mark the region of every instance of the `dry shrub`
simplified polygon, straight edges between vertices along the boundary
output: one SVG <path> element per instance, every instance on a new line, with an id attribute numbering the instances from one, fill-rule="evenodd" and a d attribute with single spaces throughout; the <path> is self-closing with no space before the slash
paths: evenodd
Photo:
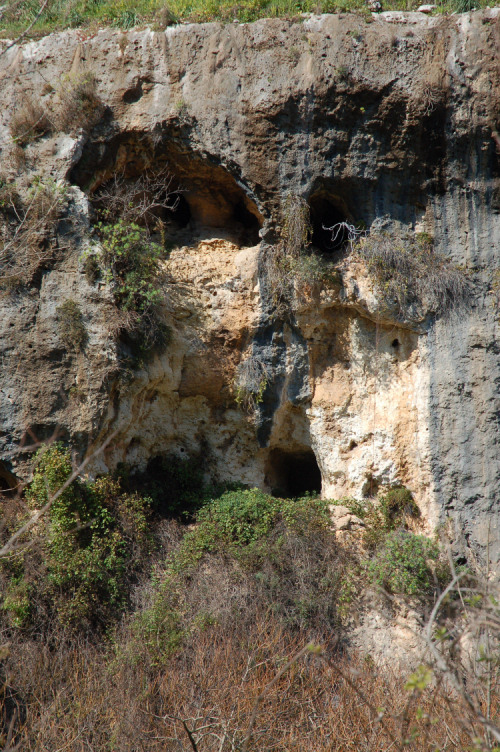
<path id="1" fill-rule="evenodd" d="M 470 738 L 463 726 L 467 712 L 439 684 L 423 690 L 404 691 L 402 675 L 376 669 L 370 662 L 340 653 L 333 639 L 322 639 L 322 655 L 311 653 L 293 662 L 276 682 L 277 673 L 309 642 L 307 633 L 292 633 L 267 613 L 261 612 L 244 632 L 234 622 L 223 629 L 207 627 L 186 650 L 172 657 L 166 667 L 157 670 L 141 661 L 114 659 L 111 651 L 82 642 L 70 644 L 62 638 L 55 651 L 50 644 L 31 641 L 13 643 L 4 669 L 10 674 L 7 691 L 10 713 L 18 709 L 15 739 L 26 751 L 62 749 L 73 751 L 118 749 L 122 752 L 166 752 L 193 749 L 193 743 L 200 752 L 235 752 L 239 750 L 286 750 L 290 752 L 384 752 L 388 749 L 413 752 L 433 752 L 444 749 L 450 752 L 463 752 L 471 747 Z M 261 696 L 252 735 L 248 734 L 257 698 Z M 494 699 L 493 712 L 499 709 Z"/>
<path id="2" fill-rule="evenodd" d="M 274 315 L 280 317 L 287 316 L 299 305 L 315 297 L 323 285 L 338 282 L 337 273 L 333 265 L 313 251 L 310 244 L 312 232 L 309 207 L 305 199 L 293 194 L 288 194 L 284 200 L 281 212 L 282 223 L 280 240 L 276 245 L 266 248 L 262 258 L 262 262 L 266 275 L 266 285 L 273 303 Z"/>
<path id="3" fill-rule="evenodd" d="M 64 132 L 73 133 L 80 129 L 87 131 L 93 128 L 103 115 L 105 106 L 97 92 L 97 82 L 93 73 L 88 73 L 80 77 L 64 82 L 59 92 L 59 106 L 55 116 L 55 121 L 58 128 Z"/>
<path id="4" fill-rule="evenodd" d="M 105 309 L 104 318 L 104 324 L 111 339 L 116 340 L 123 334 L 127 332 L 134 332 L 139 331 L 140 325 L 140 315 L 135 311 L 125 310 L 110 306 Z"/>
<path id="5" fill-rule="evenodd" d="M 66 192 L 64 187 L 52 180 L 35 177 L 29 189 L 12 183 L 0 187 L 0 230 L 2 237 L 2 246 L 0 250 L 0 282 L 3 287 L 14 287 L 20 284 L 29 282 L 40 267 L 54 259 L 55 250 L 54 238 L 58 221 L 64 208 Z M 63 250 L 59 245 L 58 250 Z"/>
<path id="6" fill-rule="evenodd" d="M 385 301 L 391 306 L 397 305 L 400 317 L 406 318 L 425 313 L 441 315 L 451 310 L 467 310 L 473 301 L 474 284 L 468 275 L 445 258 L 434 252 L 432 238 L 425 233 L 402 236 L 375 233 L 362 238 L 355 248 L 354 253 L 365 262 L 369 272 L 374 278 Z"/>
<path id="7" fill-rule="evenodd" d="M 250 412 L 254 411 L 258 404 L 262 402 L 265 389 L 269 381 L 269 369 L 262 357 L 257 354 L 252 354 L 244 360 L 238 365 L 236 378 L 234 380 L 234 387 L 236 403 L 241 407 Z"/>
<path id="8" fill-rule="evenodd" d="M 157 170 L 146 169 L 136 178 L 127 178 L 122 174 L 117 174 L 109 181 L 103 185 L 92 199 L 93 204 L 103 221 L 110 222 L 120 221 L 126 224 L 135 223 L 144 224 L 149 233 L 161 225 L 160 216 L 177 209 L 179 202 L 179 189 L 176 185 L 173 176 L 168 167 L 165 166 Z"/>
<path id="9" fill-rule="evenodd" d="M 41 136 L 51 131 L 52 125 L 42 104 L 26 94 L 15 111 L 10 123 L 9 128 L 13 141 L 21 147 L 24 147 Z"/>
<path id="10" fill-rule="evenodd" d="M 88 336 L 82 311 L 78 303 L 71 299 L 67 299 L 61 305 L 56 308 L 56 312 L 59 325 L 59 333 L 62 340 L 68 348 L 73 348 L 77 351 L 82 350 L 87 342 Z"/>

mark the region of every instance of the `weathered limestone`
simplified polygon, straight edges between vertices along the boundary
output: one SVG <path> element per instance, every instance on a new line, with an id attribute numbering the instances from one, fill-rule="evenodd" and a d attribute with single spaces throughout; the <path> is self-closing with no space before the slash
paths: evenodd
<path id="1" fill-rule="evenodd" d="M 306 468 L 314 452 L 325 497 L 369 496 L 384 484 L 405 484 L 414 492 L 430 531 L 450 515 L 462 545 L 479 553 L 490 539 L 490 555 L 498 557 L 499 456 L 498 257 L 500 236 L 499 9 L 445 18 L 414 13 L 377 13 L 370 23 L 355 15 L 308 17 L 300 24 L 274 19 L 247 25 L 182 25 L 159 33 L 144 29 L 123 33 L 107 29 L 87 37 L 75 29 L 9 49 L 0 59 L 3 107 L 0 113 L 1 166 L 8 171 L 11 145 L 8 123 L 22 91 L 32 90 L 51 109 L 64 76 L 95 74 L 107 112 L 90 134 L 46 136 L 26 148 L 28 170 L 70 183 L 67 216 L 72 228 L 69 246 L 32 288 L 0 296 L 0 455 L 6 472 L 24 470 L 11 456 L 26 430 L 43 439 L 58 428 L 81 453 L 114 431 L 117 437 L 92 468 L 96 473 L 123 461 L 142 466 L 155 454 L 207 452 L 207 468 L 220 477 L 269 488 L 289 486 L 294 458 Z M 466 268 L 475 282 L 474 305 L 465 315 L 408 321 L 384 303 L 365 270 L 347 259 L 339 280 L 319 293 L 304 291 L 292 318 L 275 318 L 262 254 L 278 239 L 281 202 L 291 192 L 315 205 L 319 225 L 347 219 L 380 230 L 425 231 L 434 237 L 437 251 Z M 80 256 L 96 240 L 90 233 L 87 195 L 118 171 L 130 174 L 166 162 L 184 193 L 191 215 L 164 267 L 164 316 L 174 335 L 168 347 L 140 369 L 124 374 L 111 333 L 112 303 L 107 284 L 90 285 L 83 274 Z M 254 421 L 235 403 L 234 382 L 239 363 L 250 355 L 266 365 L 267 381 Z M 70 297 L 83 307 L 90 340 L 82 353 L 69 353 L 61 343 L 55 308 Z M 272 468 L 271 456 L 280 458 L 280 469 Z"/>

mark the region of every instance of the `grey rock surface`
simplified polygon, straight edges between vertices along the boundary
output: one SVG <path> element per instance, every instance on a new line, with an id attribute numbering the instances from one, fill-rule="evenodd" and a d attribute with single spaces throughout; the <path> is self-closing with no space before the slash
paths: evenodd
<path id="1" fill-rule="evenodd" d="M 118 439 L 96 467 L 96 472 L 123 460 L 143 466 L 155 454 L 208 448 L 218 476 L 270 488 L 289 472 L 271 467 L 274 457 L 316 458 L 323 496 L 370 495 L 382 484 L 405 484 L 414 492 L 430 529 L 452 518 L 458 546 L 478 557 L 488 544 L 494 561 L 500 553 L 499 355 L 500 135 L 499 8 L 445 18 L 414 13 L 384 12 L 367 19 L 347 14 L 307 17 L 299 23 L 277 20 L 231 25 L 207 24 L 170 27 L 164 32 L 102 30 L 88 37 L 74 29 L 7 49 L 0 57 L 1 98 L 0 141 L 2 170 L 15 179 L 9 123 L 24 94 L 31 92 L 52 112 L 67 81 L 94 74 L 106 111 L 91 133 L 51 134 L 26 147 L 24 171 L 62 181 L 71 193 L 65 219 L 73 229 L 59 229 L 68 246 L 29 288 L 0 294 L 0 454 L 5 472 L 23 473 L 23 457 L 11 454 L 28 433 L 44 440 L 57 429 L 81 454 L 114 430 Z M 385 308 L 357 267 L 346 265 L 340 287 L 301 302 L 290 321 L 275 319 L 259 257 L 259 239 L 272 246 L 279 236 L 280 208 L 288 192 L 308 200 L 321 245 L 323 225 L 345 220 L 380 230 L 430 233 L 438 252 L 465 269 L 474 282 L 474 301 L 467 313 L 425 318 L 418 326 Z M 165 316 L 175 335 L 168 350 L 124 378 L 116 342 L 110 335 L 111 298 L 107 284 L 89 285 L 82 271 L 81 254 L 96 241 L 90 230 L 87 197 L 119 171 L 133 174 L 160 163 L 167 163 L 189 206 L 190 223 L 166 267 Z M 256 353 L 270 374 L 254 425 L 235 403 L 230 391 L 239 361 Z M 90 336 L 85 352 L 71 353 L 61 345 L 55 308 L 64 299 L 79 301 Z"/>

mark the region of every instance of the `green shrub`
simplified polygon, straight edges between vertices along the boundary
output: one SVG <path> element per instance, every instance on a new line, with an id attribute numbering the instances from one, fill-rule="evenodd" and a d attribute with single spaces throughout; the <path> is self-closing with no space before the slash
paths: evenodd
<path id="1" fill-rule="evenodd" d="M 432 562 L 437 563 L 439 556 L 439 548 L 433 541 L 421 535 L 415 535 L 406 531 L 392 531 L 387 534 L 382 543 L 368 564 L 368 571 L 374 583 L 394 593 L 400 593 L 406 595 L 416 595 L 431 591 L 437 584 Z"/>
<path id="2" fill-rule="evenodd" d="M 404 487 L 397 487 L 389 489 L 380 495 L 376 501 L 369 500 L 341 499 L 337 502 L 329 503 L 338 503 L 349 508 L 352 513 L 364 521 L 365 525 L 363 536 L 363 542 L 370 549 L 376 548 L 385 537 L 388 532 L 400 529 L 407 529 L 409 524 L 420 517 L 420 511 L 410 490 Z"/>
<path id="3" fill-rule="evenodd" d="M 5 596 L 1 608 L 10 615 L 12 625 L 18 629 L 24 628 L 29 622 L 31 615 L 30 590 L 28 584 L 22 575 L 16 577 L 12 577 L 7 586 Z"/>
<path id="4" fill-rule="evenodd" d="M 81 628 L 104 625 L 120 613 L 126 605 L 129 585 L 139 564 L 150 551 L 151 545 L 147 522 L 151 501 L 136 494 L 126 494 L 121 491 L 119 483 L 108 478 L 103 478 L 86 483 L 77 479 L 54 501 L 42 522 L 41 566 L 37 572 L 31 567 L 25 568 L 24 581 L 30 592 L 45 600 L 47 609 L 54 612 L 61 623 L 68 627 Z M 39 451 L 36 460 L 36 469 L 26 495 L 31 508 L 40 508 L 48 501 L 49 495 L 59 490 L 72 472 L 71 454 L 62 444 L 58 443 Z"/>
<path id="5" fill-rule="evenodd" d="M 151 241 L 146 230 L 133 223 L 126 223 L 120 220 L 114 224 L 98 223 L 97 227 L 102 239 L 102 251 L 97 260 L 104 272 L 106 280 L 112 284 L 113 293 L 116 306 L 121 310 L 135 314 L 135 323 L 127 334 L 129 344 L 137 359 L 143 358 L 156 349 L 165 347 L 170 342 L 171 330 L 161 319 L 160 306 L 162 299 L 159 277 L 159 263 L 164 255 L 163 249 L 157 244 Z"/>
<path id="6" fill-rule="evenodd" d="M 76 301 L 69 299 L 56 308 L 56 312 L 59 325 L 59 333 L 62 340 L 66 346 L 71 347 L 78 351 L 82 350 L 87 342 L 88 338 L 87 332 L 83 317 L 83 314 L 79 305 Z"/>

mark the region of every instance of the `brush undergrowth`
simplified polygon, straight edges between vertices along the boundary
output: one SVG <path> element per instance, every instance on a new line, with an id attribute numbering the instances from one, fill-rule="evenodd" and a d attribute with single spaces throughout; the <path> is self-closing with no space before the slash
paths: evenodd
<path id="1" fill-rule="evenodd" d="M 379 752 L 392 743 L 395 749 L 437 750 L 451 728 L 452 740 L 446 749 L 466 751 L 468 736 L 449 710 L 448 699 L 433 686 L 413 689 L 415 696 L 402 692 L 401 676 L 379 673 L 372 663 L 342 658 L 337 642 L 365 589 L 375 583 L 391 591 L 433 600 L 431 575 L 437 544 L 411 532 L 418 511 L 407 489 L 391 489 L 376 502 L 345 502 L 365 521 L 364 546 L 353 545 L 354 538 L 339 539 L 331 525 L 328 501 L 309 496 L 293 500 L 276 498 L 253 488 L 208 489 L 200 467 L 175 458 L 160 458 L 142 476 L 121 470 L 121 481 L 107 477 L 91 481 L 77 480 L 58 498 L 40 526 L 29 534 L 29 548 L 1 563 L 2 599 L 0 621 L 3 637 L 11 643 L 0 656 L 3 690 L 0 699 L 0 734 L 10 735 L 27 750 L 60 748 L 79 749 L 163 750 L 187 748 L 186 726 L 200 751 L 275 748 L 300 749 Z M 72 469 L 71 456 L 61 443 L 40 451 L 25 501 L 4 499 L 0 529 L 7 535 L 65 481 Z M 311 639 L 323 646 L 323 652 L 293 664 L 260 703 L 259 720 L 249 738 L 248 731 L 256 697 L 287 661 Z M 187 502 L 191 523 L 187 527 L 178 516 Z M 359 688 L 371 698 L 368 704 L 360 701 Z M 152 498 L 138 492 L 143 480 Z M 382 706 L 384 723 L 373 721 Z M 404 730 L 412 723 L 411 737 Z"/>

